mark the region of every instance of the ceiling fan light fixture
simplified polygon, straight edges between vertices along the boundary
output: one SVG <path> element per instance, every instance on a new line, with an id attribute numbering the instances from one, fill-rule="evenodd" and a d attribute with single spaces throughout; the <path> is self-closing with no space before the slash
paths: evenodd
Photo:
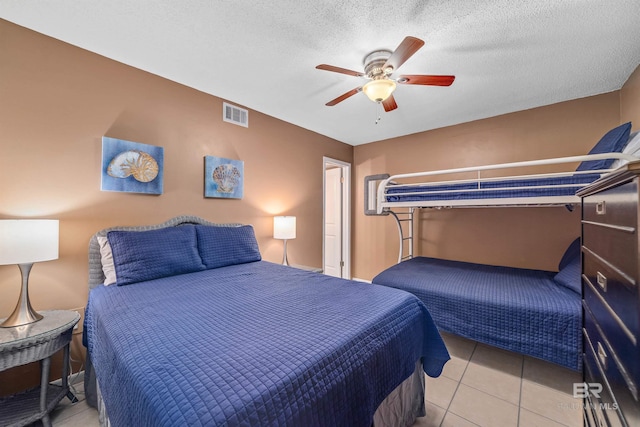
<path id="1" fill-rule="evenodd" d="M 388 79 L 376 79 L 378 80 L 373 80 L 365 84 L 362 88 L 363 92 L 367 95 L 368 98 L 374 102 L 383 102 L 392 94 L 396 87 L 395 81 Z"/>

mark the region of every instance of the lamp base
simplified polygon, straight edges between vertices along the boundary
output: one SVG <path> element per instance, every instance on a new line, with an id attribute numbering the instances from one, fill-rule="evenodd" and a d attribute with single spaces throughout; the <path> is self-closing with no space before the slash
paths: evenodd
<path id="1" fill-rule="evenodd" d="M 35 311 L 30 304 L 28 292 L 28 279 L 33 263 L 29 263 L 27 264 L 19 264 L 22 278 L 22 285 L 20 295 L 16 306 L 12 313 L 4 322 L 0 324 L 0 327 L 7 328 L 33 323 L 43 318 L 43 316 Z"/>
<path id="2" fill-rule="evenodd" d="M 284 248 L 282 265 L 290 266 L 290 265 L 287 258 L 287 239 L 284 239 Z"/>

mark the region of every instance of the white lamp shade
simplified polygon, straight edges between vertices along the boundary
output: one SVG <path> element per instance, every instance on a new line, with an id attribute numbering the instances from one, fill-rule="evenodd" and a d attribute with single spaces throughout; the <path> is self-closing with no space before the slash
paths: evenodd
<path id="1" fill-rule="evenodd" d="M 296 239 L 296 216 L 275 216 L 274 219 L 274 233 L 273 237 L 276 239 Z"/>
<path id="2" fill-rule="evenodd" d="M 21 219 L 19 220 L 0 220 L 0 265 L 19 264 L 24 264 L 58 259 L 59 232 L 59 220 L 33 220 Z"/>

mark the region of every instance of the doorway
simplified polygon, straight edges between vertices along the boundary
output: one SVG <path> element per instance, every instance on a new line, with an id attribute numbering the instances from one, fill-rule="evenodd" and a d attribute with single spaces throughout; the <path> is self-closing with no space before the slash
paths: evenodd
<path id="1" fill-rule="evenodd" d="M 323 156 L 323 271 L 326 275 L 350 279 L 350 204 L 351 196 L 350 192 L 351 164 Z"/>

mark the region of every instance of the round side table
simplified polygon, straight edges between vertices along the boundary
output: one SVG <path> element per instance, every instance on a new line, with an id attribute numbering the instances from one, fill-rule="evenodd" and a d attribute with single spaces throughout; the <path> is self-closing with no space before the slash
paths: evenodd
<path id="1" fill-rule="evenodd" d="M 42 311 L 43 318 L 31 324 L 8 328 L 0 328 L 0 371 L 37 361 L 41 363 L 41 386 L 11 396 L 0 399 L 0 425 L 19 426 L 27 425 L 41 419 L 45 427 L 52 426 L 48 415 L 58 403 L 66 396 L 73 401 L 77 400 L 69 390 L 68 379 L 69 349 L 73 328 L 81 317 L 74 311 L 56 310 L 54 311 Z M 63 356 L 62 385 L 49 384 L 51 356 L 63 348 Z"/>

